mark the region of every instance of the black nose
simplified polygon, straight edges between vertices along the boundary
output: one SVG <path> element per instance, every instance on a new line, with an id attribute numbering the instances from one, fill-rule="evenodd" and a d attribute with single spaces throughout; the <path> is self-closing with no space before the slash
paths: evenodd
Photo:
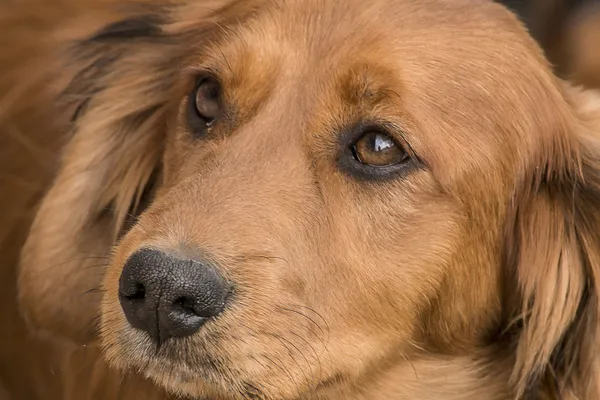
<path id="1" fill-rule="evenodd" d="M 223 310 L 231 288 L 211 264 L 179 258 L 160 251 L 149 249 L 143 249 L 134 253 L 127 261 L 120 278 L 119 295 L 122 308 L 130 324 L 135 328 L 146 331 L 155 342 L 159 345 L 169 338 L 189 336 L 197 331 L 204 323 L 220 314 Z"/>

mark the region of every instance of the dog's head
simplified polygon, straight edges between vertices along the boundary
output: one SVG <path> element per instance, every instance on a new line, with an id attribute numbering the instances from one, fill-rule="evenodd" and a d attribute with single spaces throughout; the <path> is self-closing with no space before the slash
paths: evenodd
<path id="1" fill-rule="evenodd" d="M 31 325 L 83 340 L 83 332 L 96 315 L 101 315 L 101 337 L 108 359 L 117 366 L 141 370 L 172 391 L 213 398 L 295 399 L 315 391 L 336 390 L 346 383 L 375 381 L 377 373 L 428 355 L 469 356 L 488 374 L 503 364 L 513 394 L 546 387 L 583 397 L 592 392 L 593 348 L 597 340 L 600 213 L 596 213 L 600 186 L 598 133 L 600 116 L 587 95 L 561 85 L 518 21 L 500 6 L 477 1 L 302 1 L 292 2 L 183 2 L 111 24 L 75 47 L 76 61 L 83 65 L 61 97 L 72 114 L 72 135 L 53 185 L 41 205 L 24 252 L 20 280 L 21 301 Z M 84 267 L 83 258 L 100 257 L 100 267 Z"/>

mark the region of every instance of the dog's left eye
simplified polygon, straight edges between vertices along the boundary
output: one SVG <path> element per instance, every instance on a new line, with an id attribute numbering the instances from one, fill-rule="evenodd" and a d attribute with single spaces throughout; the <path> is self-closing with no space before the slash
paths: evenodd
<path id="1" fill-rule="evenodd" d="M 200 131 L 214 124 L 217 119 L 221 114 L 222 109 L 221 92 L 221 87 L 218 81 L 210 77 L 206 77 L 199 80 L 190 98 L 191 118 L 190 122 L 193 129 Z"/>
<path id="2" fill-rule="evenodd" d="M 398 164 L 406 161 L 409 157 L 406 151 L 392 138 L 388 135 L 384 133 L 374 131 L 372 132 L 367 132 L 356 141 L 352 148 L 356 160 L 363 164 L 373 166 L 383 167 Z"/>

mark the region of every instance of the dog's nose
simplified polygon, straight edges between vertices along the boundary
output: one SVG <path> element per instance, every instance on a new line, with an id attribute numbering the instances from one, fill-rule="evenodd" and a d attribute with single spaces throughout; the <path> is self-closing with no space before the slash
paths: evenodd
<path id="1" fill-rule="evenodd" d="M 129 323 L 135 328 L 146 331 L 155 342 L 159 345 L 169 338 L 189 336 L 197 331 L 204 323 L 220 314 L 223 310 L 231 287 L 212 265 L 188 259 L 183 259 L 154 249 L 143 249 L 137 251 L 128 259 L 120 277 L 119 296 L 122 308 Z"/>

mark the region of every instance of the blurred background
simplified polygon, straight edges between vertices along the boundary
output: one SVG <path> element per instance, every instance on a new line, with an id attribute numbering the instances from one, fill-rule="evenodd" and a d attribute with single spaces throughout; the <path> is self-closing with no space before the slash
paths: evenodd
<path id="1" fill-rule="evenodd" d="M 529 29 L 533 37 L 540 43 L 559 76 L 569 79 L 576 83 L 587 87 L 600 89 L 600 0 L 496 0 L 516 12 Z"/>

